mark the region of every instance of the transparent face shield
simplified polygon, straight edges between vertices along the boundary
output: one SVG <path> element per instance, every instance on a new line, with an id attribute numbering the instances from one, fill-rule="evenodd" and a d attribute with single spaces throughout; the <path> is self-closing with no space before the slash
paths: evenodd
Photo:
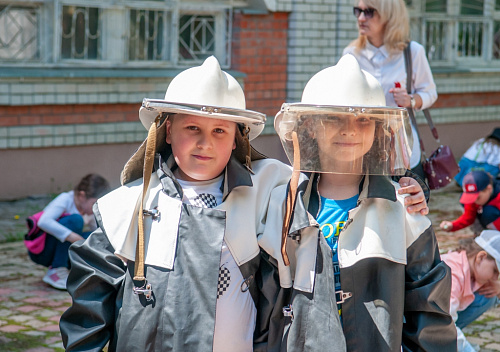
<path id="1" fill-rule="evenodd" d="M 406 108 L 324 106 L 315 106 L 304 104 L 283 104 L 281 111 L 276 118 L 275 125 L 287 156 L 296 170 L 309 172 L 352 174 L 389 175 L 404 175 L 409 166 L 411 150 L 413 143 L 410 124 Z"/>

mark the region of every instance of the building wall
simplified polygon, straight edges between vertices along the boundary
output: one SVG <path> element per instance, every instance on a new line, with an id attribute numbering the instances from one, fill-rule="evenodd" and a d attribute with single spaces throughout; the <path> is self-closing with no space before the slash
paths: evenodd
<path id="1" fill-rule="evenodd" d="M 118 185 L 119 173 L 125 161 L 145 138 L 146 132 L 138 120 L 137 112 L 144 97 L 162 98 L 170 80 L 180 71 L 167 69 L 59 68 L 28 68 L 18 67 L 0 67 L 0 164 L 3 170 L 0 174 L 0 199 L 12 199 L 40 193 L 60 192 L 60 187 L 73 185 L 87 172 L 101 172 L 114 186 Z M 286 160 L 273 126 L 273 118 L 283 102 L 299 101 L 305 84 L 314 73 L 337 62 L 344 48 L 357 34 L 355 19 L 352 15 L 352 0 L 264 0 L 270 12 L 258 14 L 234 10 L 233 33 L 230 71 L 244 86 L 248 108 L 267 113 L 268 119 L 264 132 L 253 144 L 268 156 Z M 431 110 L 443 143 L 449 144 L 458 158 L 474 140 L 484 136 L 500 125 L 500 70 L 493 68 L 472 70 L 454 69 L 441 69 L 432 67 L 440 97 Z M 436 148 L 421 112 L 417 116 L 428 152 Z"/>
<path id="2" fill-rule="evenodd" d="M 279 110 L 286 97 L 287 67 L 287 47 L 288 13 L 275 12 L 264 15 L 247 15 L 235 12 L 233 26 L 232 61 L 232 69 L 242 72 L 246 76 L 243 81 L 247 108 L 262 112 L 269 116 L 274 116 Z"/>
<path id="3" fill-rule="evenodd" d="M 0 176 L 0 199 L 12 199 L 37 194 L 57 192 L 69 189 L 87 172 L 98 172 L 108 179 L 113 186 L 118 186 L 119 174 L 124 163 L 146 136 L 146 131 L 138 120 L 138 111 L 143 97 L 162 98 L 170 80 L 180 71 L 176 70 L 165 70 L 61 69 L 50 70 L 27 68 L 17 69 L 16 73 L 4 68 L 0 73 L 0 164 L 9 166 Z M 288 13 L 278 12 L 261 15 L 246 15 L 240 12 L 234 15 L 231 74 L 237 78 L 244 87 L 247 100 L 247 108 L 263 112 L 273 117 L 286 98 Z M 281 148 L 278 139 L 264 138 L 254 142 L 274 156 L 280 156 Z M 274 131 L 271 117 L 264 133 L 268 134 Z M 22 183 L 16 175 L 22 175 Z"/>
<path id="4" fill-rule="evenodd" d="M 136 149 L 139 143 L 114 143 L 112 144 L 97 144 L 74 146 L 39 148 L 21 148 L 0 150 L 0 163 L 2 170 L 0 176 L 0 200 L 8 200 L 43 194 L 55 194 L 73 189 L 81 178 L 88 173 L 97 173 L 106 178 L 112 187 L 118 187 L 120 183 L 119 176 L 124 164 Z"/>
<path id="5" fill-rule="evenodd" d="M 117 71 L 110 69 L 80 70 L 76 69 L 8 68 L 0 69 L 0 164 L 3 170 L 0 174 L 0 199 L 14 199 L 31 195 L 58 192 L 60 187 L 67 188 L 89 172 L 101 173 L 114 187 L 119 185 L 119 174 L 124 163 L 146 136 L 147 132 L 138 119 L 138 110 L 144 97 L 161 98 L 174 72 L 163 72 L 159 77 L 151 78 L 152 73 L 130 70 Z"/>

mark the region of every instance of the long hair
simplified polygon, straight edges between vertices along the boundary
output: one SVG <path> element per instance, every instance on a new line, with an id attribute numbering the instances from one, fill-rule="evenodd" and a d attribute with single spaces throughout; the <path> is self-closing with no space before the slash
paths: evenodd
<path id="1" fill-rule="evenodd" d="M 301 117 L 296 121 L 298 134 L 297 132 L 299 146 L 307 145 L 307 148 L 302 147 L 301 150 L 300 160 L 301 170 L 305 170 L 310 171 L 315 170 L 317 171 L 322 170 L 320 158 L 320 153 L 318 143 L 316 138 L 311 136 L 313 132 L 312 122 L 310 118 L 306 117 L 305 118 Z M 380 120 L 375 122 L 374 140 L 373 144 L 369 151 L 363 156 L 363 165 L 362 174 L 370 174 L 371 170 L 369 164 L 377 161 L 386 162 L 385 157 L 380 155 L 379 150 L 386 150 L 385 146 L 387 142 L 384 131 L 383 124 Z M 288 150 L 293 150 L 293 146 L 291 140 L 290 141 L 286 141 Z M 380 172 L 384 171 L 390 173 L 390 170 L 381 170 L 378 171 Z M 394 158 L 393 154 L 386 157 Z M 387 165 L 391 165 L 390 161 Z"/>
<path id="2" fill-rule="evenodd" d="M 410 39 L 410 29 L 408 12 L 404 0 L 365 0 L 364 2 L 367 7 L 376 9 L 379 15 L 382 23 L 385 23 L 384 36 L 384 44 L 392 55 L 404 50 Z M 365 47 L 368 39 L 363 35 L 359 35 L 357 39 L 350 43 L 350 46 L 354 46 L 356 51 L 359 51 Z"/>

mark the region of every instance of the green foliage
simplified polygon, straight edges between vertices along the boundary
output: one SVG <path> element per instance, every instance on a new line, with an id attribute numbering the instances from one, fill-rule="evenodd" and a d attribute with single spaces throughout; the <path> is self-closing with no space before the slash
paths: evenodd
<path id="1" fill-rule="evenodd" d="M 22 332 L 18 332 L 16 333 L 3 333 L 0 340 L 0 344 L 2 345 L 2 351 L 17 352 L 23 352 L 30 349 L 33 349 L 42 347 L 53 348 L 53 350 L 58 352 L 62 352 L 65 350 L 62 348 L 58 348 L 50 347 L 44 342 L 50 340 L 50 338 L 58 335 L 58 332 L 53 332 L 47 333 L 43 336 L 32 336 L 25 334 Z"/>

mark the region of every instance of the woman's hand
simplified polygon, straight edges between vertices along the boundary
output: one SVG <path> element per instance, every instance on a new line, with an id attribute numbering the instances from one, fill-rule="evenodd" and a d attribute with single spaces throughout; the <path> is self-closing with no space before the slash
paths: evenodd
<path id="1" fill-rule="evenodd" d="M 414 179 L 410 177 L 403 177 L 398 181 L 401 187 L 398 191 L 399 194 L 410 194 L 405 199 L 405 206 L 407 206 L 407 210 L 410 214 L 419 212 L 423 215 L 428 215 L 429 211 L 423 190 L 419 183 Z"/>
<path id="2" fill-rule="evenodd" d="M 448 221 L 442 221 L 440 225 L 440 228 L 447 232 L 451 232 L 453 228 L 452 222 Z"/>
<path id="3" fill-rule="evenodd" d="M 67 242 L 73 243 L 80 240 L 83 240 L 84 238 L 78 234 L 73 232 L 71 232 L 66 239 Z"/>
<path id="4" fill-rule="evenodd" d="M 394 97 L 394 99 L 396 103 L 399 107 L 403 107 L 407 108 L 411 107 L 411 97 L 409 96 L 405 88 L 391 88 L 388 93 L 392 93 Z"/>

